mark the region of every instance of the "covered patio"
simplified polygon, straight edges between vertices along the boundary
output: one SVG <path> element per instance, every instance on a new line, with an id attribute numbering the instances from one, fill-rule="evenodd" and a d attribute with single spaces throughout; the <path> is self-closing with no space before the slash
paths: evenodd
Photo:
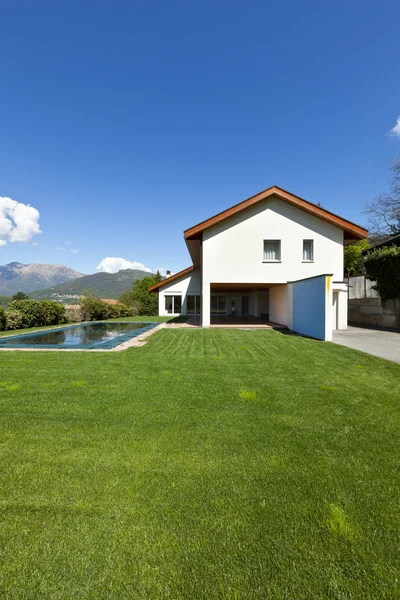
<path id="1" fill-rule="evenodd" d="M 258 329 L 285 329 L 285 326 L 260 317 L 256 317 L 249 315 L 211 315 L 211 320 L 210 327 L 217 328 L 243 328 L 247 329 L 251 328 Z M 186 323 L 182 323 L 180 327 L 201 327 L 201 315 L 196 315 L 190 317 Z"/>
<path id="2" fill-rule="evenodd" d="M 190 319 L 188 323 L 193 326 L 226 327 L 259 328 L 269 328 L 283 326 L 278 323 L 278 319 L 270 320 L 270 290 L 275 284 L 255 283 L 224 283 L 220 282 L 207 285 L 203 281 L 202 307 Z M 207 286 L 209 291 L 207 294 Z"/>

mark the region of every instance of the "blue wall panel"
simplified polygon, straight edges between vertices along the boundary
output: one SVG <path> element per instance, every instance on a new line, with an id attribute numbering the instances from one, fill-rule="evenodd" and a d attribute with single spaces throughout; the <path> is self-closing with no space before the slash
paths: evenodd
<path id="1" fill-rule="evenodd" d="M 325 340 L 326 301 L 326 275 L 299 281 L 293 283 L 293 330 L 304 335 L 310 336 L 318 339 Z"/>

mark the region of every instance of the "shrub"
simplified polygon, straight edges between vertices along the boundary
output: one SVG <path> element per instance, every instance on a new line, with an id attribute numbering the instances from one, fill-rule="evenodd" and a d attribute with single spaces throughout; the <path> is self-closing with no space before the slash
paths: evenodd
<path id="1" fill-rule="evenodd" d="M 367 278 L 375 282 L 373 287 L 379 294 L 383 301 L 400 298 L 400 248 L 394 247 L 385 247 L 380 249 L 376 249 L 366 256 L 364 261 Z"/>
<path id="2" fill-rule="evenodd" d="M 24 328 L 35 327 L 46 325 L 53 325 L 66 323 L 68 320 L 65 313 L 65 307 L 57 302 L 47 300 L 39 301 L 29 299 L 13 301 L 10 305 L 10 310 L 17 310 L 21 314 L 22 322 L 21 326 Z"/>
<path id="3" fill-rule="evenodd" d="M 15 309 L 11 309 L 6 312 L 6 328 L 7 330 L 11 330 L 20 329 L 22 325 L 23 321 L 22 315 L 20 311 Z"/>
<path id="4" fill-rule="evenodd" d="M 6 313 L 3 307 L 1 305 L 0 308 L 0 331 L 5 330 L 6 326 Z"/>
<path id="5" fill-rule="evenodd" d="M 102 320 L 107 319 L 109 314 L 109 306 L 97 298 L 95 298 L 90 292 L 87 295 L 80 298 L 80 306 L 82 313 L 83 320 L 87 321 Z"/>
<path id="6" fill-rule="evenodd" d="M 108 317 L 106 317 L 110 319 L 114 318 L 118 318 L 120 316 L 120 312 L 118 306 L 116 305 L 108 305 Z"/>
<path id="7" fill-rule="evenodd" d="M 115 318 L 128 317 L 132 315 L 132 312 L 128 307 L 121 303 L 119 303 L 115 305 L 109 305 L 110 312 L 109 313 L 109 318 Z"/>
<path id="8" fill-rule="evenodd" d="M 40 302 L 42 311 L 42 325 L 53 325 L 62 324 L 68 322 L 68 318 L 66 314 L 65 307 L 61 304 L 54 301 L 48 300 L 44 300 Z"/>
<path id="9" fill-rule="evenodd" d="M 66 314 L 70 321 L 75 322 L 80 322 L 84 320 L 81 307 L 79 304 L 75 304 L 77 305 L 70 305 L 65 307 Z"/>
<path id="10" fill-rule="evenodd" d="M 10 305 L 10 310 L 16 310 L 20 311 L 22 318 L 22 327 L 26 328 L 44 325 L 43 324 L 43 311 L 40 302 L 35 300 L 26 299 L 22 300 L 13 301 Z"/>
<path id="11" fill-rule="evenodd" d="M 132 312 L 128 307 L 121 303 L 115 304 L 109 304 L 97 298 L 88 290 L 85 296 L 80 298 L 79 307 L 81 314 L 81 320 L 89 321 L 110 319 L 131 316 Z"/>

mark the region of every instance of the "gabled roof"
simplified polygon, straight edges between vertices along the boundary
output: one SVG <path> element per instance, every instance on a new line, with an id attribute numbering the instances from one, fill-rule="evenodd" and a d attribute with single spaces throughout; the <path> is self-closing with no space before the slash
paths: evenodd
<path id="1" fill-rule="evenodd" d="M 367 237 L 368 233 L 366 229 L 347 220 L 327 210 L 282 189 L 276 186 L 273 186 L 265 190 L 198 224 L 184 231 L 184 236 L 185 240 L 200 238 L 203 231 L 212 226 L 246 209 L 271 196 L 275 196 L 282 200 L 323 220 L 330 223 L 343 230 L 347 239 L 361 239 Z"/>
<path id="2" fill-rule="evenodd" d="M 191 272 L 196 268 L 193 265 L 179 272 L 174 274 L 158 283 L 148 288 L 149 293 L 150 292 L 155 291 L 159 288 L 165 285 L 170 283 L 170 282 L 180 278 L 180 277 L 190 273 Z"/>

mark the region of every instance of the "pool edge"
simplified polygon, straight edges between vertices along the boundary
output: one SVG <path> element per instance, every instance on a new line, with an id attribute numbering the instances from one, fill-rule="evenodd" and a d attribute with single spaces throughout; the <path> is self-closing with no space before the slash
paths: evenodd
<path id="1" fill-rule="evenodd" d="M 142 333 L 123 341 L 114 347 L 110 348 L 101 347 L 95 348 L 71 348 L 31 347 L 4 347 L 0 346 L 0 351 L 45 352 L 107 352 L 122 351 L 127 349 L 130 347 L 140 347 L 145 345 L 146 343 L 145 339 L 157 331 L 165 327 L 166 323 L 158 323 L 158 324 Z M 4 339 L 18 336 L 19 334 L 11 336 L 4 336 Z M 91 323 L 103 323 L 106 321 L 96 321 Z M 75 325 L 71 325 L 66 327 L 67 328 L 73 327 Z M 28 336 L 31 334 L 20 334 Z M 46 330 L 46 332 L 50 332 L 50 330 Z M 146 324 L 150 324 L 148 321 Z M 0 345 L 1 343 L 1 338 L 0 339 Z"/>

